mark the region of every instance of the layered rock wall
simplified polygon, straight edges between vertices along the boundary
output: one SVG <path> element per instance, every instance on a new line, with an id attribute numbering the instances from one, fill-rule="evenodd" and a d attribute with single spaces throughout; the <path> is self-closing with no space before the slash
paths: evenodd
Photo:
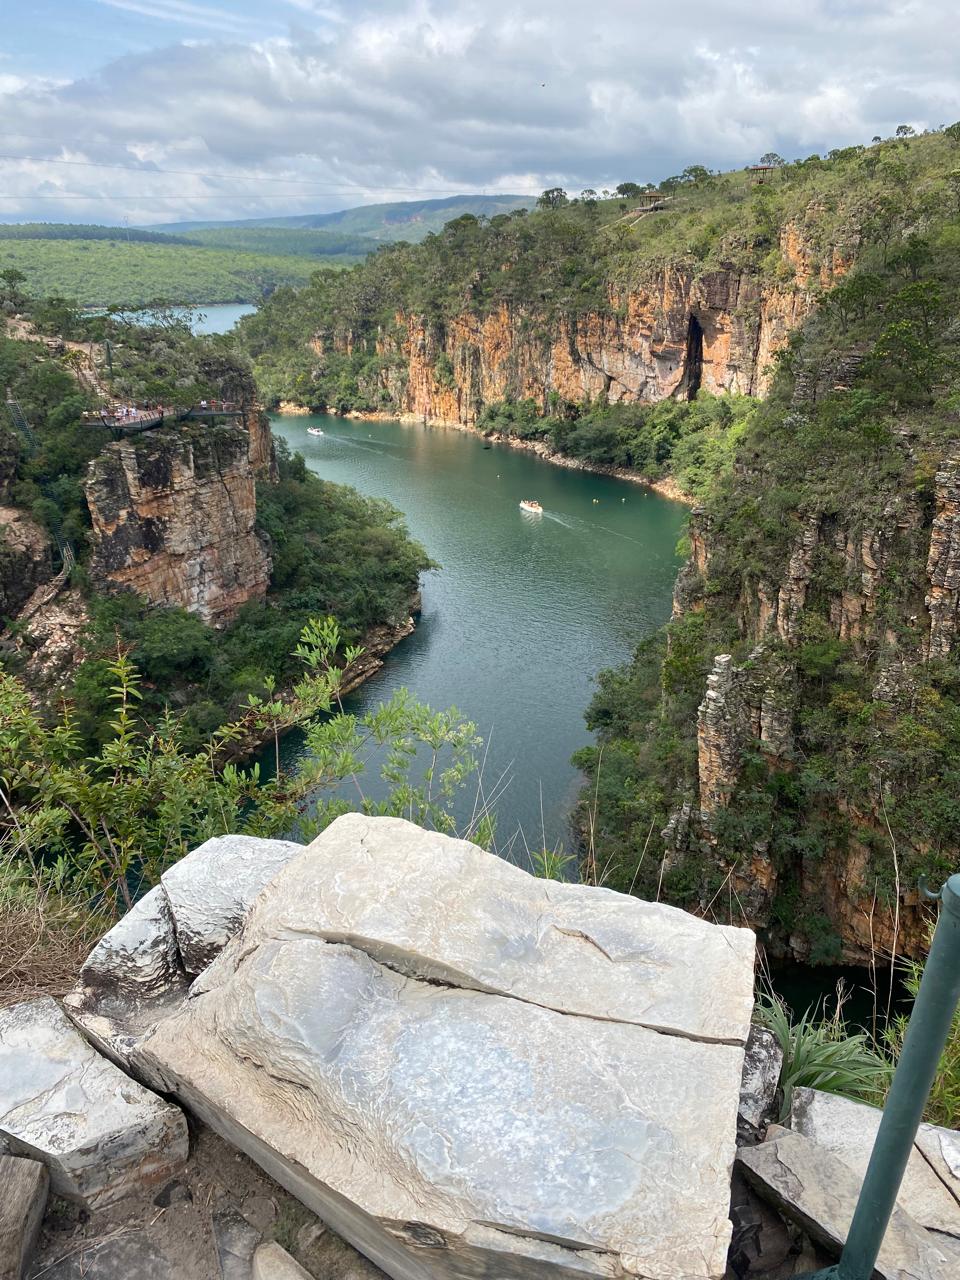
<path id="1" fill-rule="evenodd" d="M 812 639 L 815 646 L 831 635 L 850 646 L 859 660 L 877 669 L 870 697 L 878 733 L 913 704 L 917 673 L 924 662 L 947 657 L 956 646 L 960 605 L 960 459 L 946 459 L 935 475 L 932 510 L 910 490 L 893 495 L 874 523 L 864 525 L 851 516 L 810 516 L 797 530 L 778 575 L 770 583 L 744 576 L 736 620 L 741 637 L 754 648 L 744 661 L 727 654 L 716 655 L 697 718 L 697 794 L 686 798 L 664 835 L 671 860 L 677 848 L 715 845 L 718 820 L 741 782 L 747 760 L 758 751 L 776 771 L 789 773 L 803 761 L 794 760 L 802 706 L 798 651 Z M 763 928 L 773 920 L 776 899 L 788 889 L 806 903 L 821 903 L 849 961 L 864 962 L 877 953 L 923 955 L 929 920 L 915 891 L 905 886 L 899 904 L 878 901 L 873 845 L 887 846 L 889 838 L 881 803 L 855 811 L 841 797 L 831 801 L 850 834 L 840 847 L 812 849 L 782 865 L 764 839 L 744 850 L 728 881 L 752 925 Z M 705 583 L 712 561 L 723 549 L 720 535 L 700 513 L 691 520 L 691 557 L 677 581 L 673 616 L 703 607 Z M 809 943 L 798 935 L 785 939 L 789 948 L 802 957 Z M 906 631 L 890 620 L 894 615 L 908 625 Z"/>
<path id="2" fill-rule="evenodd" d="M 122 440 L 107 447 L 90 465 L 85 489 L 93 527 L 94 548 L 90 575 L 106 584 L 132 589 L 156 604 L 181 606 L 217 626 L 231 621 L 245 602 L 265 597 L 271 569 L 270 555 L 255 527 L 257 471 L 269 473 L 271 462 L 269 431 L 253 433 L 231 424 L 191 429 L 161 430 Z"/>
<path id="3" fill-rule="evenodd" d="M 547 409 L 551 392 L 574 404 L 604 396 L 611 402 L 653 402 L 667 397 L 690 395 L 700 387 L 713 393 L 763 394 L 770 380 L 772 358 L 814 306 L 816 292 L 845 271 L 849 263 L 838 253 L 831 264 L 814 272 L 801 228 L 789 225 L 781 237 L 784 278 L 772 283 L 749 271 L 732 267 L 696 274 L 688 267 L 667 265 L 642 286 L 611 291 L 606 310 L 548 320 L 535 307 L 502 305 L 485 315 L 464 311 L 442 324 L 430 324 L 419 316 L 399 310 L 392 332 L 379 334 L 377 350 L 386 359 L 378 387 L 401 412 L 429 420 L 471 424 L 485 405 L 506 399 L 532 399 Z M 356 334 L 345 332 L 333 335 L 333 347 L 346 354 L 355 349 Z M 314 346 L 320 355 L 327 348 L 319 338 Z"/>

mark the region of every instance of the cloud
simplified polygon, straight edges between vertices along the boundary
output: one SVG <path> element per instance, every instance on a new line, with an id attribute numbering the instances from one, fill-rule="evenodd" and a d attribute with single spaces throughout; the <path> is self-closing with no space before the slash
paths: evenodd
<path id="1" fill-rule="evenodd" d="M 254 26 L 249 20 L 233 11 L 205 4 L 193 3 L 188 0 L 96 0 L 102 6 L 153 18 L 183 27 L 210 29 L 233 35 L 239 28 Z"/>
<path id="2" fill-rule="evenodd" d="M 770 148 L 791 157 L 889 134 L 901 121 L 928 128 L 960 118 L 960 77 L 949 42 L 934 34 L 951 28 L 952 8 L 943 0 L 812 0 L 804 8 L 738 0 L 670 7 L 628 0 L 596 0 L 588 7 L 570 0 L 484 0 L 362 0 L 349 6 L 324 0 L 286 0 L 286 34 L 253 40 L 231 9 L 185 0 L 100 0 L 115 7 L 133 7 L 216 32 L 212 37 L 129 55 L 69 84 L 27 83 L 0 97 L 4 131 L 33 135 L 3 148 L 42 160 L 2 161 L 0 216 L 146 221 L 324 210 L 358 203 L 474 190 L 534 192 L 558 183 L 574 190 L 663 177 L 695 162 L 718 168 L 746 164 Z M 140 173 L 52 164 L 54 158 L 136 167 Z M 60 140 L 43 152 L 36 137 Z"/>

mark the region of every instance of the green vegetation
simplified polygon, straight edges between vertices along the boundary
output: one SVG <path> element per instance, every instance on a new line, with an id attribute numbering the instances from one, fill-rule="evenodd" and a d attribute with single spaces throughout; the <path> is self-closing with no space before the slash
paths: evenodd
<path id="1" fill-rule="evenodd" d="M 141 708 L 150 719 L 157 719 L 171 703 L 184 707 L 179 726 L 181 739 L 194 746 L 223 723 L 239 714 L 250 696 L 266 697 L 266 679 L 272 675 L 288 688 L 297 671 L 295 649 L 305 618 L 335 611 L 345 644 L 358 643 L 374 626 L 399 624 L 407 618 L 420 573 L 432 566 L 423 549 L 409 539 L 398 512 L 384 502 L 363 498 L 352 489 L 322 481 L 307 470 L 301 455 L 290 456 L 280 441 L 278 483 L 261 485 L 258 492 L 258 525 L 269 538 L 274 564 L 267 601 L 247 604 L 232 625 L 217 633 L 193 614 L 177 608 L 157 608 L 128 592 L 90 600 L 91 627 L 84 639 L 85 658 L 70 689 L 78 731 L 88 743 L 104 743 L 111 737 L 111 670 L 118 642 L 142 675 Z"/>
<path id="2" fill-rule="evenodd" d="M 282 701 L 273 696 L 275 682 L 266 676 L 267 698 L 250 698 L 238 720 L 215 729 L 199 746 L 190 746 L 179 717 L 167 711 L 155 719 L 144 712 L 143 677 L 120 648 L 108 666 L 110 733 L 96 753 L 90 754 L 69 701 L 53 718 L 37 712 L 25 687 L 13 676 L 0 672 L 0 772 L 4 809 L 0 824 L 0 992 L 47 986 L 59 990 L 74 980 L 77 946 L 121 912 L 171 864 L 207 837 L 234 832 L 309 840 L 338 815 L 358 805 L 365 812 L 401 816 L 438 830 L 453 830 L 448 808 L 456 791 L 476 769 L 477 738 L 473 726 L 461 720 L 455 709 L 436 714 L 399 691 L 390 702 L 360 718 L 342 712 L 339 695 L 345 676 L 362 651 L 345 646 L 335 621 L 310 621 L 296 646 L 302 674 L 291 695 Z M 303 728 L 308 754 L 293 773 L 282 769 L 277 751 L 275 775 L 266 780 L 256 765 L 244 769 L 229 761 L 237 745 L 266 735 L 274 741 L 292 725 Z M 363 797 L 364 776 L 372 761 L 379 759 L 390 793 L 380 804 Z M 46 958 L 38 960 L 24 944 L 40 938 Z M 472 837 L 487 842 L 492 833 L 485 824 Z M 347 780 L 352 784 L 349 804 L 338 791 Z"/>
<path id="3" fill-rule="evenodd" d="M 306 228 L 252 227 L 225 227 L 207 228 L 191 231 L 185 236 L 172 236 L 168 239 L 201 246 L 268 255 L 292 255 L 310 258 L 335 258 L 351 265 L 378 247 L 377 241 L 370 237 L 346 231 Z"/>
<path id="4" fill-rule="evenodd" d="M 660 635 L 644 643 L 626 668 L 602 674 L 588 718 L 600 745 L 579 755 L 592 780 L 584 795 L 584 816 L 609 883 L 648 894 L 661 885 L 668 899 L 728 912 L 725 885 L 758 849 L 777 874 L 777 891 L 766 926 L 774 937 L 805 938 L 813 962 L 836 961 L 841 953 L 827 871 L 854 858 L 861 882 L 849 888 L 885 906 L 922 871 L 936 881 L 955 869 L 960 851 L 960 670 L 956 652 L 922 661 L 931 619 L 924 603 L 936 470 L 952 455 L 958 435 L 960 363 L 949 301 L 960 283 L 960 226 L 956 202 L 947 198 L 946 174 L 960 156 L 953 138 L 939 135 L 876 147 L 812 166 L 827 212 L 811 224 L 812 240 L 835 247 L 851 210 L 857 210 L 864 237 L 854 266 L 781 356 L 770 395 L 745 416 L 732 467 L 721 466 L 697 489 L 705 510 L 694 520 L 710 551 L 703 576 L 690 566 L 681 577 L 678 594 L 687 611 Z M 784 709 L 787 737 L 783 748 L 748 739 L 742 750 L 738 780 L 705 834 L 697 819 L 696 717 L 714 655 L 729 652 L 742 669 L 742 686 L 772 690 Z M 775 602 L 805 535 L 815 537 L 796 621 L 771 632 L 761 624 L 761 600 Z M 671 846 L 665 858 L 657 835 L 672 819 Z M 777 201 L 793 200 L 789 165 Z"/>
<path id="5" fill-rule="evenodd" d="M 931 1092 L 923 1118 L 930 1123 L 960 1130 L 960 1006 L 955 1010 L 947 1043 L 941 1056 Z M 886 1046 L 896 1061 L 901 1053 L 909 1019 L 909 1013 L 901 1013 L 894 1016 L 885 1036 Z M 917 961 L 904 962 L 905 984 L 911 996 L 916 999 L 924 967 Z"/>
<path id="6" fill-rule="evenodd" d="M 806 1087 L 881 1106 L 892 1076 L 892 1063 L 872 1046 L 865 1031 L 851 1032 L 842 1020 L 843 1003 L 840 999 L 830 1017 L 818 1008 L 809 1009 L 796 1021 L 792 1020 L 786 1008 L 775 996 L 761 994 L 758 1004 L 758 1020 L 772 1032 L 784 1054 L 780 1078 L 782 1102 L 780 1117 L 782 1122 L 789 1117 L 793 1090 L 798 1087 Z"/>
<path id="7" fill-rule="evenodd" d="M 140 307 L 162 297 L 186 304 L 241 302 L 257 302 L 279 286 L 306 281 L 313 266 L 309 260 L 289 254 L 271 255 L 189 245 L 180 240 L 170 244 L 126 238 L 125 233 L 115 228 L 113 240 L 99 236 L 89 239 L 10 236 L 5 233 L 17 229 L 0 226 L 0 268 L 17 269 L 26 276 L 26 292 L 37 298 L 56 293 L 74 298 L 80 305 Z M 338 264 L 348 260 L 337 257 Z"/>
<path id="8" fill-rule="evenodd" d="M 104 596 L 88 581 L 86 567 L 90 520 L 83 484 L 89 462 L 111 441 L 109 430 L 82 417 L 95 401 L 75 378 L 77 350 L 65 349 L 59 355 L 43 344 L 0 337 L 0 379 L 18 398 L 40 444 L 30 455 L 4 420 L 0 424 L 0 485 L 11 502 L 51 529 L 59 528 L 77 549 L 79 563 L 73 578 L 87 599 L 91 623 L 83 642 L 84 659 L 69 690 L 78 734 L 90 747 L 111 738 L 111 667 L 120 643 L 143 677 L 142 712 L 155 721 L 169 705 L 185 706 L 178 733 L 193 745 L 239 713 L 250 696 L 263 696 L 268 675 L 288 685 L 297 672 L 293 651 L 307 618 L 335 614 L 346 644 L 358 643 L 376 626 L 394 626 L 406 620 L 421 572 L 433 566 L 422 548 L 410 539 L 395 508 L 313 476 L 299 455 L 290 456 L 282 442 L 277 447 L 277 481 L 257 485 L 257 522 L 271 549 L 273 571 L 265 603 L 249 603 L 232 625 L 218 633 L 182 609 L 153 607 L 130 592 Z M 111 317 L 83 318 L 62 303 L 32 302 L 21 295 L 22 283 L 9 273 L 0 280 L 0 303 L 26 308 L 36 323 L 57 319 L 65 335 L 110 344 L 111 390 L 117 398 L 189 406 L 206 397 L 253 404 L 253 388 L 249 373 L 232 355 L 223 336 L 193 336 L 187 318 L 160 308 L 150 313 L 148 325 Z"/>
<path id="9" fill-rule="evenodd" d="M 652 405 L 630 404 L 583 406 L 565 404 L 561 415 L 541 416 L 535 401 L 504 402 L 487 406 L 478 418 L 477 429 L 487 435 L 497 433 L 524 440 L 542 440 L 563 455 L 583 460 L 591 465 L 630 469 L 653 481 L 671 475 L 684 492 L 702 499 L 713 489 L 719 476 L 730 471 L 735 451 L 758 402 L 743 396 L 713 397 L 702 393 L 693 401 L 664 400 Z"/>

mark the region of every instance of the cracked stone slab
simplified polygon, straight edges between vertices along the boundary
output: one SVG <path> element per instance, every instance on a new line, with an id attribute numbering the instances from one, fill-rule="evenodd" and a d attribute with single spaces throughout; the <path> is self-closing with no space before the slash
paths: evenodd
<path id="1" fill-rule="evenodd" d="M 238 930 L 253 900 L 282 867 L 304 850 L 304 846 L 293 842 L 240 835 L 230 835 L 211 838 L 176 863 L 160 877 L 173 919 L 180 954 L 187 973 L 191 978 L 202 972 Z"/>
<path id="2" fill-rule="evenodd" d="M 775 1139 L 738 1151 L 737 1161 L 751 1185 L 787 1217 L 800 1225 L 813 1239 L 837 1257 L 846 1238 L 861 1187 L 861 1177 L 829 1150 L 799 1133 L 781 1131 Z M 883 1280 L 956 1280 L 955 1262 L 934 1233 L 927 1231 L 899 1206 L 894 1211 L 879 1254 L 875 1272 Z"/>
<path id="3" fill-rule="evenodd" d="M 44 998 L 0 1010 L 0 1137 L 11 1154 L 30 1157 L 48 1166 L 53 1191 L 90 1206 L 101 1206 L 169 1177 L 184 1164 L 189 1143 L 183 1112 L 133 1082 L 80 1036 L 52 998 Z"/>
<path id="4" fill-rule="evenodd" d="M 564 1012 L 632 1023 L 698 1039 L 742 1044 L 747 1039 L 753 1007 L 754 934 L 748 930 L 710 924 L 681 910 L 604 889 L 539 879 L 470 843 L 427 831 L 403 820 L 348 814 L 338 819 L 275 878 L 259 902 L 252 945 L 257 937 L 307 935 L 351 943 L 410 976 L 507 995 Z"/>
<path id="5" fill-rule="evenodd" d="M 865 1174 L 883 1113 L 879 1109 L 825 1092 L 799 1086 L 793 1091 L 790 1128 L 810 1139 L 838 1158 L 862 1180 Z M 910 1156 L 898 1197 L 898 1204 L 924 1227 L 960 1237 L 960 1204 L 916 1146 Z M 922 1126 L 925 1130 L 937 1133 L 933 1126 Z M 933 1143 L 931 1139 L 927 1144 L 933 1153 Z"/>
<path id="6" fill-rule="evenodd" d="M 209 967 L 179 1012 L 163 1022 L 138 1051 L 173 1093 L 396 1280 L 552 1280 L 559 1277 L 704 1278 L 723 1275 L 730 1234 L 728 1206 L 743 1047 L 664 1035 L 633 1024 L 564 1014 L 522 1000 L 410 978 L 356 948 L 295 930 L 270 938 L 264 925 L 270 903 L 260 898 L 241 936 Z M 293 890 L 300 863 L 283 873 Z M 425 842 L 425 858 L 434 858 L 433 842 Z"/>

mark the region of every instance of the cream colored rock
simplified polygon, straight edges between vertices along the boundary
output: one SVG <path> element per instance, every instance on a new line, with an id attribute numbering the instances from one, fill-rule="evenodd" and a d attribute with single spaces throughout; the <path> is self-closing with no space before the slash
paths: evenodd
<path id="1" fill-rule="evenodd" d="M 753 1004 L 754 935 L 748 930 L 712 925 L 678 909 L 602 889 L 539 879 L 470 843 L 423 830 L 403 820 L 348 814 L 337 820 L 276 880 L 260 902 L 248 935 L 248 945 L 262 937 L 298 934 L 351 943 L 388 965 L 413 976 L 510 996 L 565 1012 L 632 1023 L 697 1039 L 743 1043 L 748 1035 Z"/>
<path id="2" fill-rule="evenodd" d="M 304 846 L 288 841 L 262 839 L 241 834 L 210 838 L 162 874 L 161 881 L 173 919 L 181 959 L 188 974 L 195 977 L 209 964 L 238 929 L 255 897 L 284 865 L 303 851 Z"/>
<path id="3" fill-rule="evenodd" d="M 861 1187 L 861 1178 L 830 1151 L 798 1133 L 781 1131 L 780 1136 L 754 1147 L 741 1148 L 736 1160 L 757 1193 L 772 1202 L 783 1214 L 799 1224 L 817 1242 L 837 1256 L 846 1239 Z M 875 1271 L 884 1280 L 955 1280 L 952 1250 L 941 1246 L 941 1237 L 919 1225 L 902 1207 L 895 1208 L 884 1238 Z"/>
<path id="4" fill-rule="evenodd" d="M 275 1242 L 268 1242 L 258 1246 L 253 1256 L 251 1280 L 313 1280 L 312 1276 L 281 1246 Z"/>
<path id="5" fill-rule="evenodd" d="M 102 1206 L 171 1176 L 186 1160 L 188 1141 L 183 1112 L 133 1082 L 83 1040 L 50 997 L 9 1007 L 0 1013 L 0 1139 L 11 1154 L 32 1157 L 48 1166 L 54 1192 L 90 1206 Z"/>
<path id="6" fill-rule="evenodd" d="M 790 1123 L 792 1128 L 834 1155 L 862 1179 L 865 1174 L 883 1112 L 879 1109 L 820 1091 L 807 1088 L 798 1088 L 793 1091 Z M 918 1149 L 914 1149 L 908 1162 L 897 1201 L 921 1226 L 960 1237 L 960 1204 Z"/>
<path id="7" fill-rule="evenodd" d="M 541 882 L 472 846 L 394 820 L 347 817 L 284 868 L 256 900 L 240 934 L 193 984 L 190 997 L 135 1052 L 136 1061 L 396 1280 L 543 1280 L 564 1277 L 704 1278 L 723 1275 L 729 1235 L 729 1188 L 748 1009 L 742 994 L 752 983 L 753 937 L 600 890 Z"/>

